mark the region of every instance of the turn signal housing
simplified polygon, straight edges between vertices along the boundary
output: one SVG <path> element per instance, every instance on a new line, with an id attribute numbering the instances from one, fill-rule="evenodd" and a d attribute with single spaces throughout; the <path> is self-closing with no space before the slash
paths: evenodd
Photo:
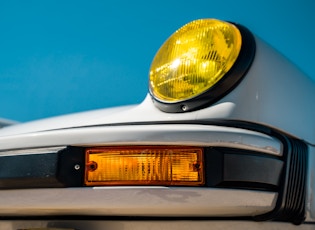
<path id="1" fill-rule="evenodd" d="M 185 147 L 175 147 L 151 146 L 147 147 L 143 146 L 134 147 L 114 147 L 94 148 L 86 150 L 85 185 L 89 186 L 104 185 L 162 185 L 166 186 L 171 185 L 196 186 L 204 184 L 203 148 Z"/>

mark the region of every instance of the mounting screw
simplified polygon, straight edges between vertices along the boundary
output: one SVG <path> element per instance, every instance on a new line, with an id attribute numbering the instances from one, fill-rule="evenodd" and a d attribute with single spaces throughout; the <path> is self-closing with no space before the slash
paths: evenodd
<path id="1" fill-rule="evenodd" d="M 78 164 L 77 163 L 74 167 L 75 170 L 79 170 L 80 169 L 80 165 Z"/>
<path id="2" fill-rule="evenodd" d="M 185 111 L 188 109 L 186 105 L 182 105 L 181 108 L 184 112 Z"/>

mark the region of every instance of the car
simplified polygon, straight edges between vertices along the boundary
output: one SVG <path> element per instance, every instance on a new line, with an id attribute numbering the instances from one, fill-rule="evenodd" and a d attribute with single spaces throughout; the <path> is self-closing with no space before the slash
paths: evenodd
<path id="1" fill-rule="evenodd" d="M 169 37 L 154 57 L 149 73 L 149 92 L 141 104 L 102 109 L 23 123 L 16 123 L 4 119 L 0 121 L 0 226 L 4 230 L 45 230 L 156 229 L 315 229 L 314 175 L 315 151 L 315 86 L 313 81 L 273 48 L 240 24 L 214 19 L 199 19 L 186 24 Z"/>

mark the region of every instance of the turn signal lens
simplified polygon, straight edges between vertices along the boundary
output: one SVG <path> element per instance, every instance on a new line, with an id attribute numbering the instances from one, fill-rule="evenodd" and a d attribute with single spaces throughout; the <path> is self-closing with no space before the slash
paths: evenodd
<path id="1" fill-rule="evenodd" d="M 203 148 L 183 147 L 165 147 L 161 146 L 153 147 L 147 147 L 141 146 L 139 147 L 114 147 L 96 148 L 86 149 L 86 155 L 85 178 L 85 185 L 89 186 L 104 185 L 177 185 L 196 186 L 204 184 L 203 153 Z"/>
<path id="2" fill-rule="evenodd" d="M 237 27 L 229 23 L 213 19 L 197 20 L 187 24 L 175 32 L 162 46 L 157 53 L 151 65 L 149 82 L 151 95 L 156 99 L 162 102 L 170 103 L 174 103 L 187 100 L 195 97 L 205 92 L 215 85 L 230 69 L 235 62 L 241 50 L 242 40 L 241 34 Z"/>

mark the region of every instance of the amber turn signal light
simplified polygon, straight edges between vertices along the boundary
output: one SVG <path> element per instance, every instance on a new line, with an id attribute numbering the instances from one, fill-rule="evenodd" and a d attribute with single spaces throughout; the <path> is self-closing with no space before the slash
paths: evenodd
<path id="1" fill-rule="evenodd" d="M 91 148 L 86 150 L 85 177 L 85 185 L 90 186 L 123 185 L 158 185 L 167 186 L 171 185 L 196 186 L 204 185 L 204 183 L 203 149 L 194 147 L 153 146 L 133 146 L 131 147 L 115 147 Z"/>

